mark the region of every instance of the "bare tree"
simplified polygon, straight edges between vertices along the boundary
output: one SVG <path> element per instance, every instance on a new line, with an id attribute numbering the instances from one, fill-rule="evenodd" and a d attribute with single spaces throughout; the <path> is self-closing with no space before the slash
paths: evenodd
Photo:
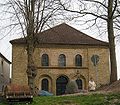
<path id="1" fill-rule="evenodd" d="M 44 26 L 49 24 L 50 21 L 54 21 L 52 19 L 56 17 L 58 14 L 59 9 L 60 11 L 60 7 L 58 1 L 59 0 L 6 0 L 6 2 L 1 4 L 1 7 L 5 7 L 4 8 L 2 12 L 6 13 L 4 14 L 9 14 L 7 18 L 11 20 L 12 21 L 9 26 L 5 27 L 11 27 L 11 30 L 16 28 L 15 27 L 19 28 L 21 33 L 22 30 L 22 33 L 26 41 L 27 59 L 28 59 L 27 70 L 26 70 L 28 78 L 28 84 L 30 87 L 33 94 L 34 94 L 35 88 L 34 81 L 37 74 L 37 69 L 34 62 L 33 55 L 35 48 L 37 40 L 36 37 L 37 33 L 39 33 L 43 30 Z"/>
<path id="2" fill-rule="evenodd" d="M 111 72 L 110 81 L 111 83 L 117 80 L 117 66 L 116 61 L 115 44 L 115 36 L 118 36 L 115 34 L 115 30 L 120 30 L 120 29 L 119 25 L 120 26 L 119 22 L 120 18 L 120 2 L 119 0 L 75 0 L 74 2 L 71 0 L 66 1 L 70 3 L 66 5 L 62 5 L 64 4 L 62 0 L 60 1 L 62 6 L 63 6 L 63 9 L 70 12 L 79 14 L 80 16 L 85 17 L 86 15 L 90 16 L 91 14 L 92 18 L 86 20 L 85 23 L 91 22 L 91 26 L 89 27 L 96 25 L 100 30 L 100 25 L 99 27 L 100 21 L 103 21 L 106 25 L 107 32 L 108 34 L 109 46 L 110 54 L 111 68 Z M 76 1 L 76 7 L 73 7 L 75 2 Z M 72 6 L 71 4 L 72 2 Z"/>

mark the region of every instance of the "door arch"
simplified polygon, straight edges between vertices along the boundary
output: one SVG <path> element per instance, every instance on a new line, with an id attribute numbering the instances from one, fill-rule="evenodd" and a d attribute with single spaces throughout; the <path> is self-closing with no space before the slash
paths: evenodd
<path id="1" fill-rule="evenodd" d="M 78 86 L 78 89 L 82 90 L 83 84 L 81 79 L 76 79 L 76 82 Z"/>
<path id="2" fill-rule="evenodd" d="M 68 82 L 68 78 L 65 76 L 59 76 L 61 77 L 57 78 L 56 83 L 56 95 L 60 95 L 65 94 L 66 86 Z"/>

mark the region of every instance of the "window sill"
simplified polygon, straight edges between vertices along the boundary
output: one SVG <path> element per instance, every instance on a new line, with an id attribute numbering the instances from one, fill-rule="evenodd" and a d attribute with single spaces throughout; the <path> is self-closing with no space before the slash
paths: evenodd
<path id="1" fill-rule="evenodd" d="M 45 67 L 41 66 L 43 67 L 36 67 L 39 69 L 88 69 L 88 67 L 78 67 L 72 66 L 74 67 L 69 66 L 71 67 L 62 67 L 50 66 L 43 66 Z"/>

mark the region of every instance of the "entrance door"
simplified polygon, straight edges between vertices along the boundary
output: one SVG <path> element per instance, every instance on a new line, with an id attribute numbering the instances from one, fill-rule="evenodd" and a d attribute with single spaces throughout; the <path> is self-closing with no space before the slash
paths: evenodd
<path id="1" fill-rule="evenodd" d="M 68 78 L 64 76 L 59 76 L 61 77 L 57 78 L 56 83 L 56 95 L 60 95 L 65 94 L 66 86 L 68 82 Z"/>
<path id="2" fill-rule="evenodd" d="M 82 89 L 82 80 L 81 79 L 77 79 L 76 82 L 78 86 L 78 89 Z"/>

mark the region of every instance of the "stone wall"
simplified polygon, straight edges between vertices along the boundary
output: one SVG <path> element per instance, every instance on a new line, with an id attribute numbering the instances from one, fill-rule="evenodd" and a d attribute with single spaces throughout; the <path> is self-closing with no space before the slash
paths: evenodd
<path id="1" fill-rule="evenodd" d="M 95 81 L 96 82 L 100 85 L 101 84 L 108 84 L 110 79 L 109 60 L 109 51 L 107 47 L 93 46 L 70 46 L 51 46 L 53 47 L 47 46 L 43 46 L 45 47 L 38 47 L 35 49 L 34 56 L 34 60 L 36 65 L 38 69 L 37 71 L 38 73 L 36 77 L 35 83 L 38 88 L 41 89 L 41 83 L 42 79 L 47 78 L 49 82 L 49 91 L 54 93 L 55 95 L 56 91 L 56 79 L 63 74 L 65 76 L 70 80 L 68 81 L 75 80 L 80 77 L 83 82 L 83 89 L 87 89 L 88 87 L 88 82 L 90 77 L 93 77 Z M 13 60 L 12 65 L 13 63 L 12 70 L 12 83 L 27 84 L 26 66 L 27 64 L 27 52 L 25 51 L 25 47 L 22 46 L 24 45 L 15 45 L 14 43 L 13 48 L 13 55 L 12 53 Z M 41 58 L 42 54 L 48 54 L 49 58 L 49 67 L 41 67 Z M 66 57 L 66 67 L 61 68 L 59 67 L 58 66 L 58 58 L 60 54 L 64 54 Z M 78 53 L 79 54 L 82 56 L 83 64 L 82 62 L 82 67 L 75 67 L 75 57 Z M 91 58 L 93 54 L 97 54 L 99 57 L 100 58 L 97 66 L 95 67 L 91 61 Z M 98 78 L 96 81 L 96 69 L 98 72 Z"/>

